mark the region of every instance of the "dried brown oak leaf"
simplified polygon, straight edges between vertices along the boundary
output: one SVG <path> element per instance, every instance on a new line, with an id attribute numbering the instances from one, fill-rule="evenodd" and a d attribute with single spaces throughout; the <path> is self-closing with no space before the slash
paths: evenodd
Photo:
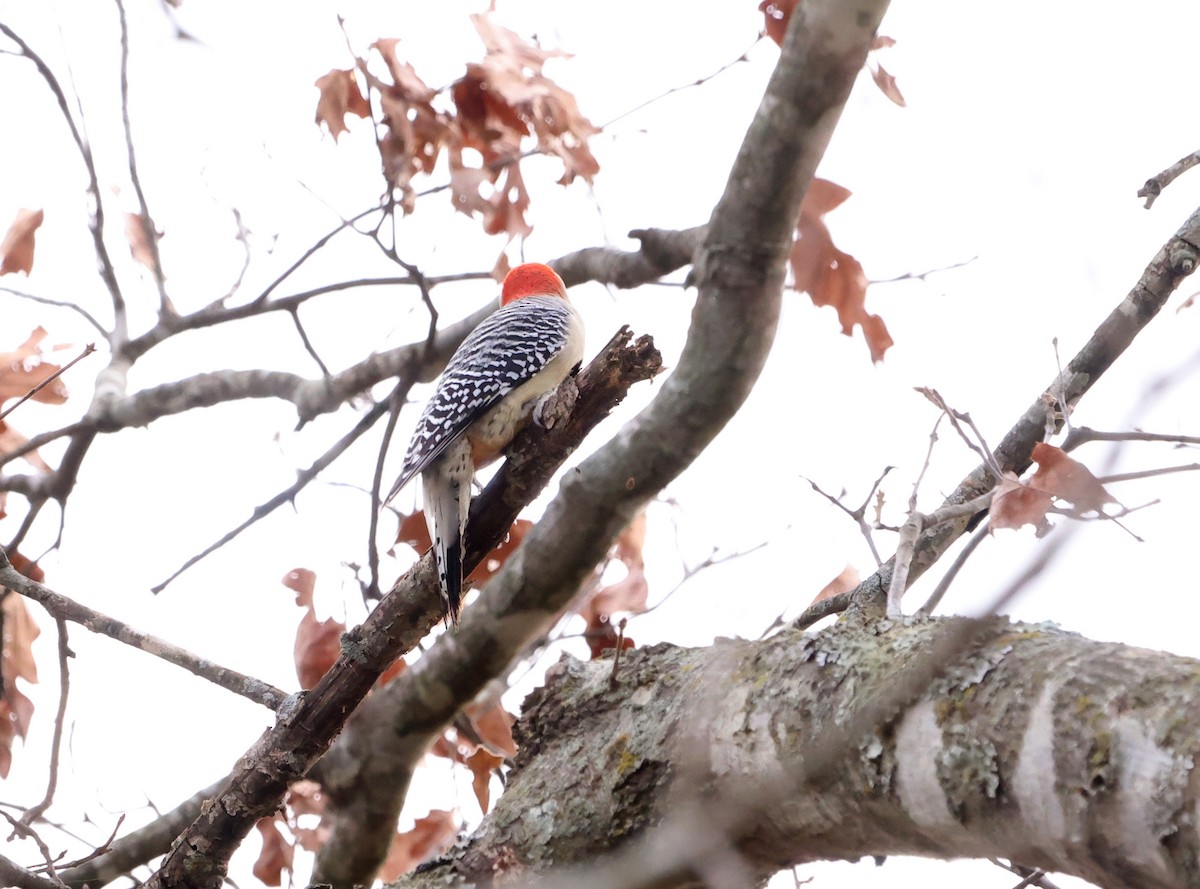
<path id="1" fill-rule="evenodd" d="M 282 871 L 286 868 L 289 872 L 293 869 L 294 855 L 294 847 L 280 832 L 277 821 L 280 816 L 276 815 L 260 819 L 256 825 L 262 839 L 262 849 L 253 866 L 253 875 L 266 886 L 280 886 L 282 882 Z"/>
<path id="2" fill-rule="evenodd" d="M 1011 475 L 1001 480 L 994 493 L 989 518 L 990 528 L 1018 528 L 1026 524 L 1034 524 L 1041 536 L 1048 528 L 1048 512 L 1056 499 L 1069 502 L 1079 514 L 1093 512 L 1102 514 L 1105 504 L 1117 502 L 1087 467 L 1070 457 L 1058 447 L 1039 442 L 1033 447 L 1032 458 L 1038 465 L 1036 472 L 1023 484 Z"/>
<path id="3" fill-rule="evenodd" d="M 647 608 L 648 588 L 645 573 L 644 549 L 646 530 L 646 515 L 643 509 L 620 534 L 614 546 L 612 558 L 622 564 L 627 572 L 623 578 L 598 590 L 578 612 L 587 620 L 589 628 L 601 629 L 601 617 L 606 618 L 618 612 L 641 613 Z"/>
<path id="4" fill-rule="evenodd" d="M 41 344 L 47 335 L 46 330 L 39 326 L 33 330 L 23 343 L 11 352 L 0 352 L 0 403 L 9 398 L 24 396 L 33 388 L 61 370 L 61 366 L 43 360 Z M 33 401 L 49 404 L 61 404 L 66 401 L 68 393 L 67 387 L 60 378 L 52 381 L 32 396 Z"/>
<path id="5" fill-rule="evenodd" d="M 319 127 L 323 123 L 336 142 L 342 133 L 349 131 L 345 121 L 346 115 L 352 114 L 362 118 L 369 118 L 371 113 L 369 102 L 360 90 L 353 70 L 335 69 L 315 80 L 315 85 L 319 91 L 319 95 L 315 120 Z"/>
<path id="6" fill-rule="evenodd" d="M 378 876 L 385 882 L 395 880 L 412 869 L 449 848 L 457 833 L 458 824 L 451 811 L 434 809 L 425 817 L 416 819 L 413 830 L 394 835 L 388 855 L 380 869 Z"/>
<path id="7" fill-rule="evenodd" d="M 43 209 L 33 210 L 22 208 L 17 211 L 13 221 L 0 244 L 0 275 L 18 272 L 29 274 L 33 266 L 36 230 L 40 227 L 44 219 Z"/>
<path id="8" fill-rule="evenodd" d="M 855 326 L 861 327 L 874 362 L 880 362 L 893 341 L 883 320 L 864 309 L 868 280 L 858 260 L 835 246 L 823 217 L 845 201 L 852 194 L 849 190 L 821 178 L 814 178 L 802 204 L 795 240 L 788 256 L 795 290 L 807 292 L 815 305 L 832 307 L 837 311 L 843 334 L 851 336 Z"/>
<path id="9" fill-rule="evenodd" d="M 29 612 L 22 596 L 8 592 L 0 603 L 3 633 L 0 637 L 0 676 L 3 680 L 3 693 L 0 697 L 0 778 L 7 778 L 12 762 L 12 746 L 16 737 L 25 738 L 34 712 L 34 704 L 17 686 L 18 679 L 34 685 L 39 680 L 31 646 L 41 632 Z M 39 581 L 44 577 L 38 566 L 12 551 L 10 559 L 15 568 L 24 575 Z"/>
<path id="10" fill-rule="evenodd" d="M 298 568 L 291 571 L 281 580 L 283 584 L 296 593 L 296 605 L 306 609 L 297 627 L 294 645 L 294 659 L 299 683 L 303 689 L 312 689 L 338 658 L 341 648 L 341 637 L 345 630 L 345 625 L 331 618 L 321 621 L 317 620 L 313 598 L 315 583 L 315 573 L 307 569 Z"/>
<path id="11" fill-rule="evenodd" d="M 478 747 L 466 760 L 466 765 L 473 775 L 472 786 L 482 814 L 486 815 L 489 809 L 490 799 L 490 780 L 493 773 L 504 761 L 502 757 L 495 756 L 483 747 Z"/>

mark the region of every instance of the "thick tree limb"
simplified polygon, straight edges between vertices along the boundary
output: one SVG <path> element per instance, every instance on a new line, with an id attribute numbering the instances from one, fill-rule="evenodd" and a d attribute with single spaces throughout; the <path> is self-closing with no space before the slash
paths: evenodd
<path id="1" fill-rule="evenodd" d="M 219 889 L 230 856 L 260 818 L 276 810 L 289 784 L 300 778 L 327 749 L 349 715 L 395 658 L 414 646 L 443 615 L 432 559 L 428 556 L 403 577 L 362 624 L 343 635 L 341 656 L 319 683 L 292 707 L 281 710 L 277 724 L 244 754 L 219 792 L 204 804 L 199 818 L 181 835 L 159 871 L 148 881 L 148 887 L 190 887 Z M 633 381 L 590 370 L 620 361 L 625 342 L 615 338 L 608 351 L 596 359 L 580 377 L 576 411 L 582 419 L 557 425 L 544 436 L 550 446 L 568 454 L 603 414 L 591 407 L 593 401 L 608 402 L 609 409 L 619 402 Z M 520 506 L 503 503 L 509 509 L 495 508 L 479 513 L 468 532 L 492 542 L 479 549 L 486 553 L 506 532 Z M 522 484 L 530 500 L 540 487 L 531 480 L 541 473 L 543 486 L 557 466 L 526 457 L 513 472 L 509 484 Z M 524 443 L 530 449 L 542 445 L 539 440 Z M 469 551 L 479 553 L 473 542 Z"/>
<path id="2" fill-rule="evenodd" d="M 644 873 L 608 882 L 603 856 L 662 822 L 691 825 L 658 838 L 673 859 L 694 851 L 693 862 L 730 853 L 755 877 L 809 861 L 880 855 L 1013 858 L 1025 865 L 1073 874 L 1104 887 L 1185 887 L 1200 880 L 1200 836 L 1192 819 L 1200 793 L 1189 777 L 1200 758 L 1200 700 L 1192 693 L 1198 661 L 1084 639 L 1052 628 L 992 620 L 914 703 L 850 743 L 814 783 L 793 784 L 825 737 L 889 694 L 892 678 L 920 668 L 927 652 L 965 621 L 911 619 L 866 627 L 839 625 L 813 637 L 790 630 L 760 642 L 726 641 L 704 650 L 662 645 L 626 654 L 617 686 L 608 682 L 612 663 L 563 660 L 527 702 L 518 726 L 520 753 L 506 790 L 480 832 L 445 865 L 405 878 L 397 886 L 491 885 L 493 881 L 589 862 L 589 879 L 561 885 L 644 885 Z M 756 796 L 782 782 L 789 792 L 726 847 L 704 829 L 727 806 L 755 806 Z"/>
<path id="3" fill-rule="evenodd" d="M 62 889 L 60 883 L 27 870 L 5 856 L 0 855 L 0 880 L 6 881 L 3 884 L 17 889 Z"/>

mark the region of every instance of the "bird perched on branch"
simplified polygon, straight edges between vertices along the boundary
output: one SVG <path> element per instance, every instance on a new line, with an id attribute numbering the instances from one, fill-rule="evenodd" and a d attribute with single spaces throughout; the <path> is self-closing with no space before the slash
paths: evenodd
<path id="1" fill-rule="evenodd" d="M 499 309 L 472 331 L 451 358 L 421 416 L 404 460 L 401 473 L 384 503 L 393 499 L 418 472 L 422 475 L 424 508 L 448 616 L 457 624 L 462 592 L 466 521 L 475 471 L 498 458 L 519 431 L 530 422 L 540 401 L 580 366 L 583 352 L 583 327 L 581 317 L 569 301 L 563 281 L 548 265 L 529 263 L 512 268 L 503 283 Z"/>

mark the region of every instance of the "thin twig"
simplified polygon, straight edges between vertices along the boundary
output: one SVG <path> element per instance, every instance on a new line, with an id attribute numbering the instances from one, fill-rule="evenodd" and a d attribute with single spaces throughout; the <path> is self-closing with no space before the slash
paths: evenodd
<path id="1" fill-rule="evenodd" d="M 4 550 L 0 548 L 0 586 L 14 591 L 39 604 L 58 620 L 67 620 L 81 625 L 87 629 L 154 655 L 213 683 L 276 711 L 290 695 L 262 681 L 214 663 L 156 637 L 135 629 L 116 619 L 81 604 L 23 575 L 14 568 Z"/>
<path id="2" fill-rule="evenodd" d="M 91 314 L 75 303 L 48 298 L 18 290 L 8 286 L 0 286 L 0 292 L 6 292 L 14 296 L 40 304 L 71 310 L 78 314 L 82 317 L 106 339 L 109 333 Z"/>
<path id="3" fill-rule="evenodd" d="M 56 620 L 58 639 L 58 659 L 60 682 L 60 689 L 58 707 L 56 712 L 50 753 L 47 788 L 43 799 L 25 812 L 21 819 L 22 823 L 30 825 L 48 809 L 53 800 L 57 786 L 61 746 L 66 709 L 70 686 L 69 671 L 69 659 L 75 655 L 69 648 L 67 622 L 59 616 Z"/>
<path id="4" fill-rule="evenodd" d="M 92 212 L 89 224 L 93 242 L 93 247 L 100 265 L 100 274 L 109 292 L 114 310 L 114 329 L 109 336 L 110 342 L 115 347 L 123 343 L 128 337 L 125 301 L 120 289 L 113 264 L 104 240 L 104 208 L 97 174 L 91 149 L 69 108 L 66 95 L 53 72 L 39 54 L 9 27 L 0 21 L 0 32 L 17 44 L 21 51 L 21 55 L 33 63 L 39 74 L 53 93 L 85 166 L 88 177 L 88 191 L 92 207 Z"/>
<path id="5" fill-rule="evenodd" d="M 977 255 L 967 259 L 943 266 L 930 269 L 923 272 L 908 272 L 894 277 L 881 279 L 871 279 L 868 283 L 872 285 L 901 282 L 911 280 L 917 280 L 924 281 L 931 275 L 968 266 L 979 258 Z"/>
<path id="6" fill-rule="evenodd" d="M 0 420 L 4 419 L 22 404 L 34 396 L 47 385 L 60 376 L 84 358 L 96 351 L 95 343 L 88 343 L 80 354 L 37 384 L 11 406 L 0 412 Z"/>
<path id="7" fill-rule="evenodd" d="M 853 602 L 852 591 L 847 591 L 820 600 L 811 604 L 796 618 L 790 624 L 797 629 L 806 629 L 826 617 L 846 611 Z"/>
<path id="8" fill-rule="evenodd" d="M 747 62 L 749 54 L 763 38 L 761 32 L 746 50 L 736 58 L 724 64 L 711 73 L 688 83 L 672 87 L 660 94 L 648 99 L 610 119 L 598 128 L 603 131 L 607 129 L 617 122 L 669 97 L 673 94 L 700 86 L 738 65 Z"/>
<path id="9" fill-rule="evenodd" d="M 1096 479 L 1102 484 L 1136 480 L 1181 472 L 1187 472 L 1200 470 L 1200 464 L 1196 463 L 1187 464 L 1161 468 L 1108 475 Z"/>
<path id="10" fill-rule="evenodd" d="M 960 437 L 969 448 L 978 455 L 995 478 L 1001 478 L 1003 473 L 981 433 L 968 413 L 958 411 L 950 407 L 938 391 L 928 387 L 914 387 L 916 391 L 924 396 L 943 411 Z M 975 435 L 978 443 L 966 434 L 959 422 L 966 423 Z"/>
<path id="11" fill-rule="evenodd" d="M 120 52 L 119 75 L 121 111 L 130 179 L 139 205 L 138 224 L 151 258 L 151 272 L 158 291 L 160 303 L 159 311 L 163 314 L 175 314 L 166 291 L 164 270 L 162 266 L 157 233 L 150 212 L 138 169 L 129 112 L 128 60 L 129 56 L 129 35 L 124 0 L 114 0 L 118 13 L 120 40 Z"/>
<path id="12" fill-rule="evenodd" d="M 336 443 L 308 467 L 298 472 L 296 482 L 255 508 L 249 518 L 238 525 L 201 551 L 189 558 L 163 581 L 153 586 L 151 592 L 160 593 L 173 581 L 191 567 L 236 538 L 247 529 L 285 504 L 293 502 L 296 495 L 342 454 L 376 422 L 388 409 L 388 401 L 381 401 L 375 405 L 355 426 L 350 432 Z"/>
<path id="13" fill-rule="evenodd" d="M 368 532 L 368 554 L 369 584 L 364 593 L 364 600 L 378 600 L 383 596 L 379 583 L 378 521 L 381 509 L 382 483 L 382 475 L 385 461 L 394 433 L 400 410 L 406 400 L 412 384 L 402 381 L 395 387 L 387 400 L 389 415 L 383 434 L 372 478 Z"/>
<path id="14" fill-rule="evenodd" d="M 323 376 L 327 379 L 332 376 L 331 372 L 314 348 L 300 319 L 298 309 L 293 309 L 289 315 L 298 334 L 305 350 L 318 366 Z"/>
<path id="15" fill-rule="evenodd" d="M 887 596 L 887 616 L 893 619 L 902 615 L 901 600 L 907 587 L 909 572 L 918 542 L 924 532 L 939 525 L 976 514 L 990 505 L 993 492 L 988 491 L 967 502 L 947 504 L 927 515 L 917 512 L 911 513 L 901 530 Z"/>
<path id="16" fill-rule="evenodd" d="M 924 604 L 915 613 L 924 616 L 930 615 L 940 602 L 968 559 L 988 535 L 988 527 L 985 520 L 976 530 L 944 574 Z"/>
<path id="17" fill-rule="evenodd" d="M 863 502 L 856 509 L 851 509 L 844 505 L 840 499 L 827 493 L 813 480 L 801 475 L 802 479 L 810 484 L 813 491 L 824 497 L 832 504 L 844 512 L 856 522 L 868 546 L 877 566 L 883 562 L 875 545 L 872 532 L 876 529 L 866 521 L 865 516 L 868 508 L 871 504 L 880 485 L 884 479 L 895 467 L 890 465 L 885 467 L 873 484 Z"/>
<path id="18" fill-rule="evenodd" d="M 376 212 L 381 211 L 381 205 L 376 205 L 340 221 L 338 225 L 321 237 L 309 247 L 286 269 L 279 275 L 252 301 L 251 305 L 263 305 L 272 292 L 339 233 L 353 227 L 355 223 Z M 212 305 L 208 309 L 216 308 L 218 306 Z"/>
<path id="19" fill-rule="evenodd" d="M 0 811 L 0 817 L 4 818 L 13 829 L 13 837 L 19 837 L 32 840 L 39 850 L 44 860 L 44 869 L 51 884 L 57 887 L 66 887 L 58 877 L 55 865 L 55 859 L 46 843 L 37 832 L 22 822 L 14 818 L 6 812 Z"/>
<path id="20" fill-rule="evenodd" d="M 91 426 L 90 421 L 83 419 L 63 427 L 33 436 L 21 445 L 0 454 L 0 466 L 34 451 L 46 444 L 63 437 L 69 437 Z"/>
<path id="21" fill-rule="evenodd" d="M 1116 432 L 1103 432 L 1087 427 L 1075 427 L 1070 430 L 1062 446 L 1062 450 L 1069 452 L 1083 444 L 1095 441 L 1121 442 L 1132 441 L 1175 443 L 1183 445 L 1200 445 L 1200 436 L 1192 436 L 1173 434 L 1153 433 L 1138 431 Z"/>
<path id="22" fill-rule="evenodd" d="M 931 464 L 933 450 L 938 440 L 937 430 L 945 414 L 943 413 L 938 416 L 929 436 L 929 443 L 924 462 L 913 485 L 908 504 L 908 510 L 910 514 L 916 511 L 919 491 L 923 479 Z M 877 559 L 877 564 L 881 563 Z"/>

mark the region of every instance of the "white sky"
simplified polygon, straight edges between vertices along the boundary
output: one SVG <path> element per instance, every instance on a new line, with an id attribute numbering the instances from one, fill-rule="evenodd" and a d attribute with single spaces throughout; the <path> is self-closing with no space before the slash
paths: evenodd
<path id="1" fill-rule="evenodd" d="M 810 491 L 801 474 L 857 503 L 886 464 L 887 521 L 898 524 L 936 414 L 911 387 L 932 386 L 974 417 L 992 445 L 1055 373 L 1054 337 L 1064 362 L 1137 279 L 1146 261 L 1194 207 L 1200 180 L 1181 179 L 1146 213 L 1134 193 L 1145 179 L 1198 146 L 1193 120 L 1194 42 L 1200 8 L 1185 0 L 1144 4 L 896 2 L 882 30 L 899 42 L 880 59 L 898 78 L 910 107 L 897 109 L 864 76 L 820 171 L 855 194 L 828 219 L 836 240 L 879 279 L 976 260 L 923 281 L 875 286 L 867 299 L 897 340 L 882 366 L 872 367 L 862 340 L 839 337 L 833 313 L 788 296 L 776 350 L 744 412 L 651 512 L 651 601 L 656 601 L 715 546 L 728 553 L 769 541 L 770 548 L 697 576 L 656 612 L 630 622 L 637 643 L 707 644 L 715 635 L 757 637 L 780 611 L 793 617 L 848 561 L 867 575 L 871 558 L 854 525 Z M 367 499 L 351 486 L 369 485 L 375 435 L 298 500 L 153 597 L 147 589 L 285 485 L 354 422 L 348 409 L 297 434 L 289 406 L 262 401 L 184 415 L 97 441 L 70 505 L 62 549 L 43 562 L 51 587 L 185 647 L 289 689 L 295 686 L 291 636 L 300 613 L 278 579 L 298 565 L 318 571 L 318 599 L 326 612 L 359 617 L 358 590 L 343 562 L 363 562 Z M 187 310 L 226 290 L 240 258 L 228 207 L 240 208 L 259 252 L 245 287 L 253 294 L 344 215 L 369 207 L 380 188 L 369 126 L 358 120 L 337 146 L 312 124 L 318 75 L 350 64 L 332 5 L 281 3 L 185 2 L 178 17 L 203 43 L 173 41 L 156 3 L 130 1 L 132 113 L 144 181 L 159 228 L 172 297 Z M 268 722 L 267 714 L 173 668 L 76 629 L 69 749 L 55 818 L 71 824 L 87 814 L 105 836 L 119 812 L 132 809 L 125 829 L 150 817 L 145 800 L 165 809 L 225 772 Z M 778 51 L 764 40 L 728 73 L 620 119 L 592 143 L 603 168 L 594 189 L 556 187 L 557 164 L 530 162 L 526 179 L 536 191 L 525 258 L 542 260 L 597 243 L 623 244 L 630 228 L 689 226 L 707 218 Z M 1129 506 L 1161 497 L 1162 503 L 1127 519 L 1144 544 L 1112 525 L 1092 526 L 1010 610 L 1021 618 L 1054 621 L 1084 634 L 1196 656 L 1191 511 L 1197 480 L 1179 475 L 1114 491 Z M 498 21 L 576 55 L 548 67 L 598 125 L 669 89 L 707 76 L 751 47 L 762 22 L 755 3 L 696 5 L 613 2 L 603 7 L 500 0 Z M 86 234 L 80 163 L 51 102 L 27 65 L 4 55 L 0 70 L 8 127 L 0 143 L 0 226 L 22 206 L 46 208 L 34 275 L 0 282 L 107 313 Z M 67 58 L 84 106 L 111 210 L 132 208 L 113 103 L 116 94 L 115 11 L 109 3 L 0 1 L 0 18 L 41 50 L 61 75 Z M 1135 421 L 1151 431 L 1197 433 L 1196 380 L 1183 378 L 1162 400 L 1147 399 L 1150 383 L 1174 372 L 1195 351 L 1197 310 L 1174 315 L 1179 296 L 1085 402 L 1075 421 L 1107 430 Z M 394 35 L 429 84 L 448 84 L 481 51 L 466 16 L 482 4 L 360 4 L 337 5 L 355 48 Z M 186 336 L 136 366 L 133 389 L 216 367 L 275 367 L 316 374 L 284 317 Z M 304 319 L 325 361 L 335 369 L 420 335 L 426 320 L 414 292 L 341 293 L 306 310 Z M 684 338 L 692 294 L 657 286 L 626 294 L 587 284 L 573 294 L 588 322 L 593 351 L 623 322 L 654 335 L 671 366 Z M 430 274 L 489 269 L 502 246 L 434 196 L 402 230 L 402 254 Z M 1011 886 L 1015 879 L 989 866 L 891 862 L 879 873 L 869 863 L 803 870 L 846 887 L 918 878 L 927 885 Z M 959 612 L 985 604 L 1036 545 L 1030 529 L 990 540 L 970 562 L 942 607 Z M 37 650 L 44 671 L 34 728 L 0 800 L 29 803 L 40 797 L 56 685 L 50 625 Z M 11 347 L 39 322 L 56 342 L 87 343 L 96 335 L 72 313 L 33 307 L 0 292 L 0 348 Z M 395 273 L 363 238 L 327 252 L 279 293 L 344 278 Z M 976 461 L 945 428 L 919 502 L 931 508 Z M 26 433 L 61 424 L 86 406 L 96 358 L 68 377 L 74 396 L 65 408 L 23 407 L 11 421 Z M 456 799 L 468 819 L 478 810 L 439 764 L 417 784 L 407 818 Z M 156 301 L 151 283 L 129 261 L 118 222 L 110 240 L 129 297 L 147 324 Z M 474 310 L 493 288 L 466 285 L 436 293 L 445 317 Z M 1189 455 L 1143 446 L 1123 453 L 1121 469 L 1190 462 Z M 41 551 L 58 531 L 47 514 L 27 552 Z M 240 885 L 251 885 L 252 840 L 234 868 Z M 627 418 L 656 391 L 645 385 L 621 415 Z M 933 586 L 927 578 L 909 594 L 914 609 Z M 1105 452 L 1093 444 L 1077 455 L 1096 466 Z M 616 420 L 596 431 L 593 447 L 617 429 Z"/>

